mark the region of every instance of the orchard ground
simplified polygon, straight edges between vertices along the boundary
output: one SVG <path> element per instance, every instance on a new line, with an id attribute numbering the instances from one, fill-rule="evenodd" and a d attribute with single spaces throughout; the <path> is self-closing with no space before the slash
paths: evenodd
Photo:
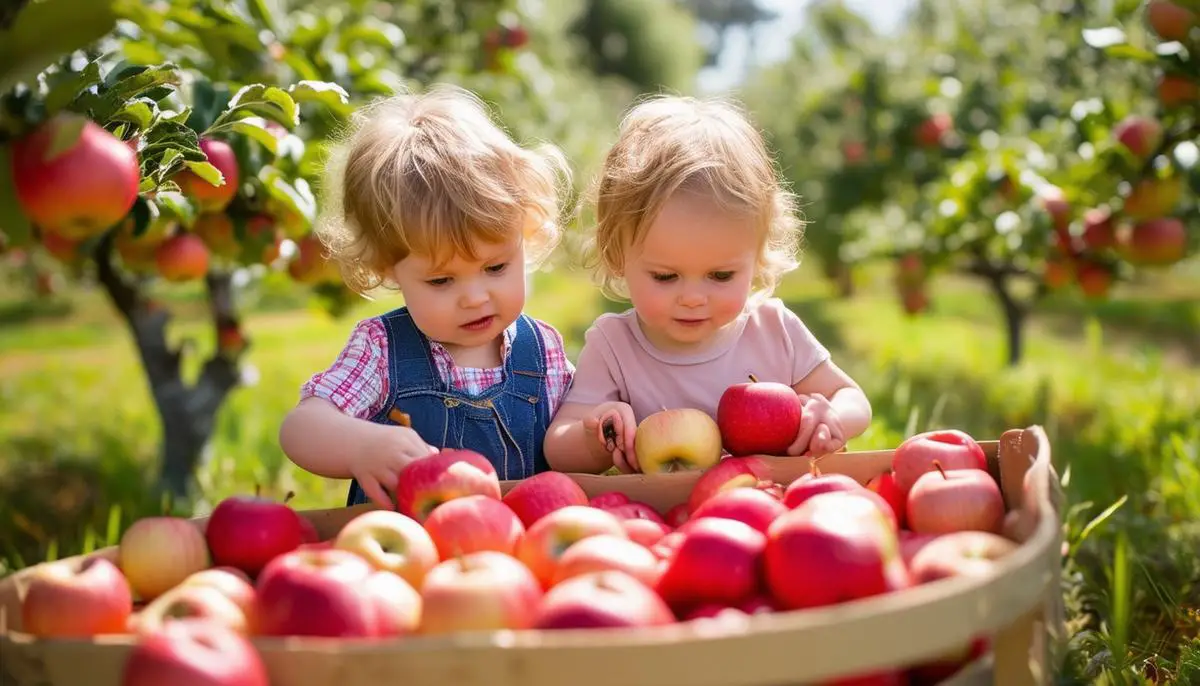
<path id="1" fill-rule="evenodd" d="M 1200 514 L 1200 291 L 1200 264 L 1192 262 L 1120 287 L 1109 301 L 1092 303 L 1068 293 L 1049 299 L 1032 324 L 1024 363 L 1016 369 L 1004 368 L 1003 326 L 991 298 L 974 283 L 943 276 L 931 285 L 932 310 L 916 319 L 904 316 L 892 287 L 890 267 L 862 268 L 856 297 L 839 300 L 808 264 L 779 291 L 868 391 L 876 413 L 871 427 L 851 449 L 891 448 L 912 433 L 934 427 L 959 427 L 984 440 L 1007 429 L 1037 423 L 1047 428 L 1067 496 L 1066 537 L 1070 549 L 1063 584 L 1075 647 L 1068 673 L 1104 667 L 1172 677 L 1185 684 L 1200 664 L 1198 630 Z M 152 475 L 159 437 L 158 421 L 132 342 L 100 292 L 69 291 L 34 301 L 11 283 L 0 294 L 0 543 L 7 570 L 113 543 L 134 518 L 163 509 L 144 485 Z M 393 300 L 366 302 L 338 321 L 306 307 L 284 275 L 272 276 L 246 303 L 246 330 L 254 345 L 246 359 L 248 385 L 235 392 L 221 414 L 209 459 L 199 472 L 204 508 L 227 495 L 255 490 L 279 497 L 292 490 L 300 508 L 336 507 L 344 503 L 345 483 L 316 478 L 293 467 L 278 448 L 277 429 L 304 379 L 333 360 L 354 320 L 397 305 Z M 537 274 L 529 312 L 559 326 L 574 357 L 587 326 L 600 311 L 624 306 L 602 301 L 583 276 L 561 270 Z M 174 286 L 162 294 L 177 313 L 175 333 L 206 353 L 213 343 L 199 286 Z"/>

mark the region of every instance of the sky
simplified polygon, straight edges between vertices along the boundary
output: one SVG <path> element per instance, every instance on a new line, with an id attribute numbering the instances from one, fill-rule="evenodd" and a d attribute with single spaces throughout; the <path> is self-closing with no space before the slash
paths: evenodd
<path id="1" fill-rule="evenodd" d="M 727 39 L 724 53 L 716 66 L 703 70 L 699 76 L 700 88 L 705 91 L 720 91 L 736 87 L 746 67 L 750 64 L 768 64 L 786 57 L 789 51 L 791 36 L 803 25 L 803 13 L 810 0 L 761 0 L 760 4 L 776 12 L 780 17 L 772 23 L 759 26 L 755 36 L 755 49 L 750 51 L 746 34 L 741 31 L 732 32 Z M 896 25 L 906 9 L 912 5 L 912 0 L 846 0 L 847 5 L 870 20 L 879 30 L 886 30 Z"/>

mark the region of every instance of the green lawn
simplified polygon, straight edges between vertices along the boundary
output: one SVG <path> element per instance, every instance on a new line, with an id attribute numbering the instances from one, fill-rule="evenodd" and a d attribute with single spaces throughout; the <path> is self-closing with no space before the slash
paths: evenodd
<path id="1" fill-rule="evenodd" d="M 1068 496 L 1067 537 L 1071 545 L 1063 582 L 1074 640 L 1064 679 L 1135 683 L 1136 674 L 1156 674 L 1160 683 L 1200 683 L 1200 650 L 1192 642 L 1198 628 L 1200 483 L 1200 278 L 1195 266 L 1122 288 L 1108 303 L 1086 304 L 1069 295 L 1055 297 L 1032 322 L 1024 365 L 1004 369 L 1003 329 L 990 298 L 974 283 L 945 278 L 935 282 L 932 312 L 918 318 L 904 317 L 890 291 L 887 270 L 863 270 L 855 298 L 836 300 L 824 283 L 797 275 L 779 291 L 868 391 L 876 419 L 853 449 L 893 447 L 911 433 L 933 427 L 961 427 L 982 440 L 1036 422 L 1047 429 Z M 111 542 L 134 516 L 162 509 L 143 486 L 152 474 L 159 429 L 134 352 L 103 298 L 93 292 L 29 303 L 10 290 L 0 294 L 0 537 L 10 567 Z M 346 485 L 313 477 L 291 467 L 276 444 L 277 427 L 307 376 L 331 362 L 355 319 L 394 306 L 395 302 L 366 303 L 339 321 L 303 307 L 278 284 L 247 303 L 253 347 L 248 357 L 250 385 L 236 392 L 225 408 L 200 479 L 206 503 L 260 486 L 268 493 L 295 491 L 298 507 L 340 506 Z M 579 275 L 553 272 L 538 275 L 529 312 L 557 324 L 575 354 L 587 324 L 606 306 Z M 200 315 L 200 293 L 181 287 L 166 295 L 185 314 L 173 334 L 193 338 L 198 352 L 212 346 Z M 1125 494 L 1129 501 L 1092 527 L 1089 523 Z M 1124 565 L 1112 566 L 1116 549 L 1127 545 Z"/>

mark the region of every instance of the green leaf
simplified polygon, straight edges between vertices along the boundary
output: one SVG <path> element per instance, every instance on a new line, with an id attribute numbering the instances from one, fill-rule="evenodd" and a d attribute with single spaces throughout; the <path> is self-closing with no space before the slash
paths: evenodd
<path id="1" fill-rule="evenodd" d="M 287 92 L 277 87 L 260 84 L 253 84 L 241 88 L 231 99 L 227 108 L 218 118 L 214 128 L 247 113 L 256 114 L 281 124 L 290 130 L 299 124 L 298 108 L 295 101 Z"/>
<path id="2" fill-rule="evenodd" d="M 175 65 L 169 63 L 147 68 L 135 74 L 121 78 L 99 97 L 99 101 L 92 109 L 92 115 L 98 122 L 106 123 L 131 100 L 143 94 L 165 85 L 177 85 L 181 79 L 178 69 Z"/>
<path id="3" fill-rule="evenodd" d="M 10 245 L 24 245 L 30 240 L 32 233 L 31 223 L 21 210 L 16 195 L 11 176 L 10 149 L 7 145 L 0 145 L 0 232 L 5 235 Z"/>
<path id="4" fill-rule="evenodd" d="M 1119 44 L 1104 49 L 1104 53 L 1109 56 L 1123 59 L 1127 59 L 1149 63 L 1157 60 L 1156 55 L 1150 51 L 1128 44 Z"/>
<path id="5" fill-rule="evenodd" d="M 78 141 L 84 128 L 89 122 L 86 117 L 72 113 L 66 113 L 57 117 L 53 128 L 51 141 L 44 155 L 43 160 L 49 162 L 70 150 Z"/>
<path id="6" fill-rule="evenodd" d="M 235 132 L 246 136 L 258 142 L 274 155 L 278 153 L 279 139 L 271 131 L 266 128 L 266 120 L 259 117 L 247 117 L 247 118 L 227 123 L 209 130 L 207 134 L 213 134 L 219 132 Z"/>
<path id="7" fill-rule="evenodd" d="M 349 95 L 340 85 L 331 82 L 303 80 L 290 87 L 288 91 L 296 102 L 302 103 L 307 102 L 315 102 L 334 107 L 349 103 Z"/>
<path id="8" fill-rule="evenodd" d="M 224 185 L 225 181 L 223 174 L 213 165 L 210 162 L 189 160 L 184 163 L 191 171 L 204 180 L 215 186 L 220 186 Z"/>
<path id="9" fill-rule="evenodd" d="M 150 127 L 157 113 L 157 103 L 151 100 L 143 99 L 138 99 L 128 103 L 125 107 L 113 114 L 111 119 L 117 121 L 126 121 L 132 123 L 141 131 Z"/>
<path id="10" fill-rule="evenodd" d="M 8 91 L 18 82 L 32 79 L 36 74 L 67 53 L 87 46 L 98 40 L 114 28 L 117 17 L 113 0 L 41 0 L 24 5 L 10 28 L 0 32 L 0 92 Z"/>
<path id="11" fill-rule="evenodd" d="M 167 191 L 156 194 L 156 201 L 162 214 L 173 218 L 185 225 L 191 225 L 196 214 L 195 207 L 185 195 L 177 191 Z"/>
<path id="12" fill-rule="evenodd" d="M 50 89 L 45 98 L 46 115 L 50 116 L 65 108 L 87 89 L 100 83 L 102 79 L 98 60 L 87 63 L 83 71 L 72 73 L 63 78 Z"/>

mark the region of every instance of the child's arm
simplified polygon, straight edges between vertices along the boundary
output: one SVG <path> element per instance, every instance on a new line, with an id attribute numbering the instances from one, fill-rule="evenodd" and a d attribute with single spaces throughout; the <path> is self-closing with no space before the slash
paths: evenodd
<path id="1" fill-rule="evenodd" d="M 633 447 L 633 439 L 636 426 L 632 409 L 627 403 L 607 402 L 596 406 L 580 403 L 565 403 L 557 413 L 547 432 L 544 444 L 546 458 L 553 470 L 564 472 L 602 473 L 615 464 L 625 472 L 638 470 Z M 613 422 L 607 439 L 603 424 L 608 418 Z"/>
<path id="2" fill-rule="evenodd" d="M 304 400 L 288 413 L 281 427 L 279 436 L 282 449 L 290 460 L 307 471 L 328 478 L 356 478 L 365 494 L 381 507 L 392 508 L 392 501 L 385 492 L 395 488 L 400 470 L 411 461 L 437 451 L 435 447 L 426 444 L 415 431 L 406 427 L 378 424 L 346 415 L 323 398 L 311 397 Z"/>
<path id="3" fill-rule="evenodd" d="M 803 418 L 798 436 L 788 451 L 789 455 L 807 454 L 819 456 L 839 450 L 852 438 L 862 434 L 870 425 L 872 417 L 870 402 L 858 384 L 834 363 L 827 360 L 819 365 L 801 381 L 792 387 L 805 400 Z"/>

